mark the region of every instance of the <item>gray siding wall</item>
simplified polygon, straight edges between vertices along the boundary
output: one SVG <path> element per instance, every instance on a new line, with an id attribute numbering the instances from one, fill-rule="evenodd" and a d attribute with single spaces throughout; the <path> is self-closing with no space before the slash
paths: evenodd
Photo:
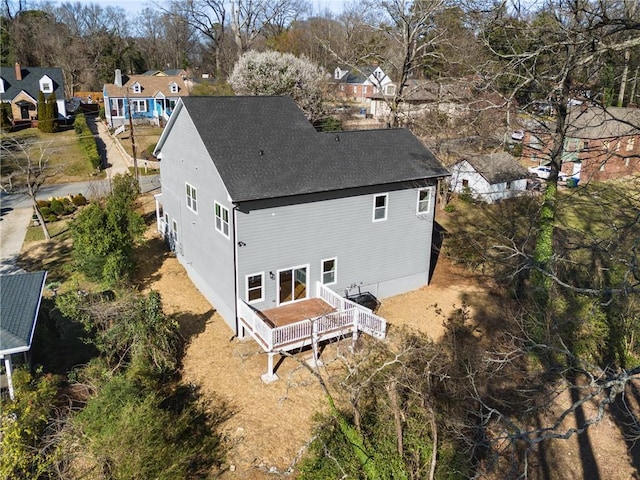
<path id="1" fill-rule="evenodd" d="M 305 203 L 237 212 L 237 240 L 245 245 L 238 248 L 239 297 L 246 299 L 246 275 L 264 272 L 265 286 L 265 301 L 251 304 L 260 310 L 277 306 L 277 270 L 308 264 L 308 282 L 311 297 L 315 291 L 315 285 L 321 275 L 321 263 L 322 259 L 337 258 L 337 283 L 329 287 L 343 295 L 348 286 L 355 284 L 381 298 L 412 290 L 428 283 L 435 199 L 435 187 L 430 188 L 431 199 L 429 215 L 417 215 L 418 188 L 389 191 L 387 221 L 373 222 L 373 192 L 350 197 L 329 199 Z M 270 272 L 274 273 L 276 279 L 270 279 Z M 384 190 L 374 193 L 388 193 Z"/>
<path id="2" fill-rule="evenodd" d="M 178 223 L 179 244 L 176 249 L 177 257 L 197 287 L 227 322 L 234 332 L 236 331 L 234 269 L 234 238 L 231 220 L 233 208 L 228 199 L 228 194 L 211 160 L 186 111 L 184 109 L 175 121 L 171 135 L 162 148 L 161 173 L 163 211 L 169 214 L 169 229 L 174 218 Z M 225 237 L 215 229 L 214 212 L 214 200 L 229 209 L 230 225 L 230 239 Z M 197 214 L 187 208 L 185 181 L 197 189 Z"/>

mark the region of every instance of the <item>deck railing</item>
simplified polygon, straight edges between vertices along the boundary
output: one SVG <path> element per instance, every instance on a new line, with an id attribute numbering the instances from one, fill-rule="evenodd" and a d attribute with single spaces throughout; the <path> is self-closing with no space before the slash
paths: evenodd
<path id="1" fill-rule="evenodd" d="M 238 298 L 238 313 L 244 325 L 252 336 L 257 340 L 266 351 L 285 350 L 311 344 L 312 342 L 326 340 L 357 331 L 361 331 L 377 338 L 384 338 L 386 333 L 386 321 L 365 307 L 344 298 L 319 283 L 317 289 L 317 297 L 333 307 L 337 311 L 317 317 L 303 320 L 279 327 L 271 327 L 258 312 L 243 301 Z"/>

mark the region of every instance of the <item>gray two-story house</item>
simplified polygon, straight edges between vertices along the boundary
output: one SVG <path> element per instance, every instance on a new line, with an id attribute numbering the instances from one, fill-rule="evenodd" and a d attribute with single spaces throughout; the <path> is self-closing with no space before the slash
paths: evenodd
<path id="1" fill-rule="evenodd" d="M 193 281 L 237 335 L 249 333 L 271 353 L 304 343 L 300 336 L 322 337 L 322 333 L 349 324 L 352 329 L 384 336 L 384 322 L 368 310 L 344 299 L 345 294 L 362 289 L 381 299 L 421 287 L 429 282 L 436 183 L 449 173 L 409 130 L 399 129 L 338 132 L 317 132 L 290 97 L 185 97 L 180 100 L 154 151 L 161 160 L 161 194 L 157 196 L 158 226 Z M 362 315 L 345 320 L 341 312 L 354 308 Z M 300 326 L 299 318 L 325 321 L 309 321 Z M 297 334 L 283 332 L 297 327 Z"/>

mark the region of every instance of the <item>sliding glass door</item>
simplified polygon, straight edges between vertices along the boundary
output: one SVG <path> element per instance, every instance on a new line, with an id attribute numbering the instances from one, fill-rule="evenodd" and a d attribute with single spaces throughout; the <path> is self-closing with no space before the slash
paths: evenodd
<path id="1" fill-rule="evenodd" d="M 279 293 L 278 304 L 286 303 L 298 300 L 306 299 L 308 290 L 307 285 L 307 278 L 308 266 L 301 266 L 279 271 L 278 274 L 278 289 Z"/>

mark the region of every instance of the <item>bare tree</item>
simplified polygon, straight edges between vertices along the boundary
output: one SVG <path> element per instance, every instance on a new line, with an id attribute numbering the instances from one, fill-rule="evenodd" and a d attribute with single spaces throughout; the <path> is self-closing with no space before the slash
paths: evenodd
<path id="1" fill-rule="evenodd" d="M 35 141 L 22 141 L 12 138 L 4 138 L 0 146 L 3 155 L 2 190 L 8 193 L 18 193 L 27 195 L 31 201 L 46 240 L 51 238 L 37 202 L 37 195 L 43 185 L 50 179 L 60 172 L 61 167 L 52 168 L 49 163 L 52 153 L 52 142 L 42 143 Z"/>

